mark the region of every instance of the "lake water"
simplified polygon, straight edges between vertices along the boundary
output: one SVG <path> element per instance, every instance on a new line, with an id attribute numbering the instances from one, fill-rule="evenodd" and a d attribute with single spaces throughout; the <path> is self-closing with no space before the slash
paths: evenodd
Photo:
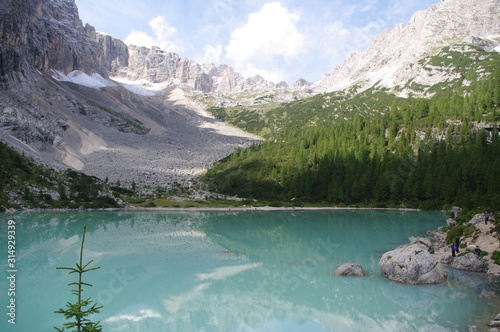
<path id="1" fill-rule="evenodd" d="M 467 325 L 476 324 L 475 318 L 492 319 L 499 309 L 499 285 L 483 274 L 448 272 L 449 282 L 439 285 L 404 285 L 389 281 L 381 276 L 378 263 L 383 253 L 407 242 L 410 236 L 425 235 L 425 231 L 443 225 L 446 216 L 437 212 L 412 212 L 356 210 L 312 211 L 289 210 L 285 211 L 215 211 L 205 212 L 137 211 L 48 212 L 5 214 L 0 215 L 4 222 L 0 223 L 2 249 L 0 259 L 4 277 L 0 281 L 2 311 L 0 331 L 54 331 L 53 326 L 61 327 L 65 321 L 63 315 L 52 313 L 74 299 L 67 284 L 76 280 L 75 276 L 55 267 L 72 266 L 72 261 L 77 260 L 83 226 L 88 226 L 83 261 L 94 260 L 92 266 L 102 267 L 84 275 L 84 281 L 94 284 L 83 293 L 104 306 L 101 313 L 91 317 L 93 321 L 100 320 L 105 331 L 141 332 L 238 331 L 313 331 L 467 331 Z M 15 220 L 16 254 L 15 279 L 16 325 L 8 323 L 9 287 L 7 260 L 7 220 Z M 361 263 L 367 273 L 366 277 L 336 277 L 332 271 L 345 262 Z"/>

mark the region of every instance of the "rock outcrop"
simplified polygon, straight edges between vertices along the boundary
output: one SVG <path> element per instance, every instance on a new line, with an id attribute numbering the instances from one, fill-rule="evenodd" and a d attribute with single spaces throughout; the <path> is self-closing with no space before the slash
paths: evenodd
<path id="1" fill-rule="evenodd" d="M 446 273 L 442 265 L 427 251 L 426 247 L 419 244 L 409 244 L 385 253 L 380 260 L 379 265 L 382 275 L 393 281 L 408 284 L 432 284 L 444 282 L 446 279 Z"/>
<path id="2" fill-rule="evenodd" d="M 436 259 L 442 263 L 459 270 L 463 270 L 481 272 L 486 272 L 493 275 L 500 276 L 500 265 L 496 264 L 492 257 L 492 253 L 496 251 L 500 248 L 500 241 L 494 231 L 495 224 L 491 223 L 485 224 L 482 212 L 474 216 L 467 224 L 474 224 L 474 231 L 467 235 L 464 235 L 459 238 L 461 245 L 460 253 L 465 252 L 467 255 L 452 257 L 450 245 L 445 242 L 447 235 L 440 226 L 439 230 L 427 232 L 432 235 L 429 239 L 434 243 L 432 247 Z M 472 252 L 479 247 L 483 251 L 489 253 L 480 258 Z M 492 215 L 489 219 L 493 219 Z"/>
<path id="3" fill-rule="evenodd" d="M 335 270 L 335 274 L 341 276 L 362 276 L 366 275 L 364 270 L 360 264 L 352 263 L 347 263 L 342 265 Z"/>
<path id="4" fill-rule="evenodd" d="M 87 25 L 87 32 L 93 39 L 97 40 L 99 45 L 97 58 L 98 62 L 101 66 L 106 72 L 115 72 L 120 68 L 127 67 L 129 63 L 129 53 L 127 45 L 122 41 L 109 35 L 101 33 L 94 33 L 95 29 L 92 27 Z"/>
<path id="5" fill-rule="evenodd" d="M 452 219 L 453 218 L 450 218 L 446 219 L 447 226 L 455 226 L 457 224 L 456 220 Z"/>
<path id="6" fill-rule="evenodd" d="M 451 262 L 451 266 L 456 269 L 477 272 L 486 272 L 488 268 L 487 264 L 484 260 L 473 253 L 468 253 L 461 256 L 454 257 Z"/>
<path id="7" fill-rule="evenodd" d="M 98 73 L 106 77 L 106 71 L 99 64 L 98 57 L 100 45 L 94 37 L 95 29 L 89 25 L 83 26 L 74 0 L 53 0 L 49 1 L 35 0 L 16 1 L 0 0 L 0 53 L 3 59 L 10 59 L 2 62 L 2 76 L 9 72 L 21 72 L 23 64 L 47 73 L 54 69 L 60 70 L 66 73 L 76 70 L 81 70 L 87 73 Z"/>
<path id="8" fill-rule="evenodd" d="M 467 223 L 470 225 L 475 225 L 479 223 L 484 223 L 485 221 L 485 217 L 483 213 L 478 214 L 474 215 L 472 219 Z"/>
<path id="9" fill-rule="evenodd" d="M 115 67 L 111 73 L 116 79 L 123 78 L 132 81 L 148 82 L 154 84 L 162 83 L 166 86 L 180 86 L 185 88 L 189 87 L 200 91 L 207 92 L 212 90 L 213 83 L 212 78 L 207 75 L 199 64 L 192 60 L 185 58 L 181 58 L 178 54 L 164 51 L 157 47 L 147 48 L 132 45 L 128 47 L 128 63 L 120 67 Z"/>
<path id="10" fill-rule="evenodd" d="M 457 206 L 453 206 L 452 208 L 453 218 L 457 218 L 461 215 L 462 211 L 462 209 L 461 208 Z"/>

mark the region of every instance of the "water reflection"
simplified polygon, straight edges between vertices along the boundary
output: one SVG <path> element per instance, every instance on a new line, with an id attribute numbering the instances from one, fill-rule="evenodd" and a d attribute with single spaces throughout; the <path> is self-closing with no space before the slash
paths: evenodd
<path id="1" fill-rule="evenodd" d="M 37 213 L 17 215 L 20 242 L 20 311 L 31 315 L 8 331 L 51 331 L 53 326 L 62 326 L 63 318 L 51 313 L 71 299 L 66 284 L 74 280 L 54 267 L 68 265 L 77 255 L 83 225 L 87 225 L 85 260 L 93 259 L 95 265 L 101 266 L 99 273 L 89 274 L 89 281 L 95 286 L 87 293 L 105 308 L 98 317 L 107 331 L 364 331 L 369 327 L 371 331 L 448 330 L 466 331 L 473 316 L 498 299 L 498 287 L 482 275 L 450 272 L 450 281 L 442 285 L 407 286 L 392 282 L 380 276 L 378 262 L 383 252 L 394 248 L 394 243 L 406 243 L 409 236 L 423 235 L 427 229 L 435 229 L 442 221 L 442 215 L 435 213 L 408 213 L 381 211 L 299 211 L 275 212 L 106 212 Z M 344 262 L 361 263 L 368 275 L 362 278 L 337 277 L 332 272 Z"/>

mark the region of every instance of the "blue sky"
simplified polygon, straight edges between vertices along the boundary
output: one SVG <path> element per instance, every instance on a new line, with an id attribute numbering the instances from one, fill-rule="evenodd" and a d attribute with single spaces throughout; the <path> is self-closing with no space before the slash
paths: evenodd
<path id="1" fill-rule="evenodd" d="M 365 50 L 376 35 L 386 28 L 390 28 L 399 23 L 407 23 L 416 11 L 425 9 L 439 0 L 275 0 L 76 0 L 82 22 L 95 26 L 98 31 L 105 32 L 130 44 L 145 46 L 156 46 L 202 63 L 229 64 L 246 77 L 258 74 L 273 82 L 285 81 L 290 84 L 301 77 L 312 82 L 318 81 L 323 74 L 331 73 L 336 66 L 340 65 L 351 50 Z"/>

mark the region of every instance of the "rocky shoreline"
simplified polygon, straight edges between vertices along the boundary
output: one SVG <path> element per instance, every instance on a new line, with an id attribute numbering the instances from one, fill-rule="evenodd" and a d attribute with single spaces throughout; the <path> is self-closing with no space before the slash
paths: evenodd
<path id="1" fill-rule="evenodd" d="M 435 278 L 430 272 L 431 268 L 427 269 L 428 261 L 434 262 L 437 271 L 441 265 L 448 265 L 454 269 L 485 273 L 491 275 L 496 278 L 500 277 L 500 265 L 496 264 L 492 258 L 493 252 L 500 250 L 500 240 L 497 234 L 492 230 L 496 225 L 491 223 L 486 224 L 482 214 L 477 214 L 465 225 L 474 225 L 474 231 L 470 234 L 459 237 L 460 245 L 459 251 L 455 257 L 453 257 L 450 245 L 446 242 L 447 233 L 441 226 L 436 230 L 427 231 L 428 237 L 410 237 L 410 243 L 399 247 L 393 252 L 415 249 L 411 252 L 413 259 L 422 254 L 417 249 L 423 250 L 426 254 L 430 254 L 432 258 L 427 258 L 417 270 L 424 268 L 424 273 L 421 272 L 429 283 L 444 282 L 446 277 L 437 282 Z M 484 327 L 489 326 L 488 332 L 500 332 L 500 314 L 498 314 L 491 320 L 486 321 L 481 319 L 482 324 L 484 321 Z M 473 252 L 477 247 L 489 254 L 479 257 Z M 410 280 L 397 280 L 402 276 L 396 275 L 391 278 L 396 281 L 413 284 L 417 283 Z M 476 326 L 468 326 L 469 332 L 476 332 L 485 330 Z M 383 274 L 383 259 L 391 251 L 385 254 L 381 260 L 381 270 Z M 448 225 L 453 225 L 457 223 L 451 219 L 447 220 Z M 407 271 L 405 277 L 412 276 L 412 271 Z"/>
<path id="2" fill-rule="evenodd" d="M 479 232 L 475 232 L 472 236 L 466 237 L 461 241 L 466 247 L 461 250 L 472 250 L 477 247 L 490 254 L 482 257 L 481 260 L 486 264 L 487 268 L 485 272 L 496 277 L 500 277 L 500 265 L 496 264 L 491 257 L 493 252 L 496 250 L 500 250 L 500 243 L 497 233 L 496 235 L 491 231 L 494 226 L 492 223 L 486 224 L 480 221 L 481 222 L 474 223 L 475 227 Z M 452 263 L 461 257 L 452 258 L 450 246 L 445 243 L 446 234 L 441 228 L 437 230 L 428 232 L 433 239 L 438 239 L 439 243 L 444 244 L 438 247 L 434 252 L 434 257 L 442 263 L 449 263 L 454 268 L 458 267 Z M 489 327 L 488 332 L 500 332 L 500 312 L 487 324 Z M 469 332 L 477 332 L 484 331 L 476 326 L 469 326 Z M 474 218 L 469 222 L 469 223 L 473 222 Z M 467 255 L 476 255 L 470 253 Z"/>
<path id="3" fill-rule="evenodd" d="M 500 265 L 496 264 L 491 257 L 493 252 L 500 249 L 500 241 L 497 234 L 491 231 L 495 225 L 491 223 L 487 224 L 483 222 L 479 222 L 474 224 L 476 231 L 469 236 L 466 236 L 460 239 L 461 246 L 460 251 L 461 252 L 473 251 L 476 247 L 490 254 L 480 258 L 486 263 L 487 267 L 486 273 L 499 277 L 500 277 Z M 441 227 L 437 230 L 427 232 L 431 236 L 427 238 L 432 242 L 433 256 L 440 262 L 444 264 L 451 264 L 459 257 L 453 258 L 451 252 L 450 245 L 446 244 L 445 238 L 446 239 L 447 234 Z"/>
<path id="4" fill-rule="evenodd" d="M 421 211 L 420 209 L 404 208 L 384 208 L 362 207 L 338 207 L 334 206 L 330 207 L 282 207 L 260 206 L 225 207 L 145 207 L 138 207 L 130 204 L 129 206 L 116 208 L 100 208 L 94 209 L 90 208 L 84 210 L 93 211 L 91 210 L 100 211 L 284 211 L 291 210 L 289 211 L 298 210 L 364 210 L 397 211 Z M 77 211 L 83 209 L 55 208 L 28 208 L 23 210 L 7 209 L 6 213 L 23 212 L 52 211 Z"/>
<path id="5" fill-rule="evenodd" d="M 395 282 L 412 285 L 445 283 L 448 279 L 448 275 L 453 272 L 445 269 L 443 265 L 448 265 L 450 269 L 489 274 L 494 278 L 500 277 L 500 266 L 492 258 L 494 251 L 500 251 L 500 239 L 495 229 L 496 225 L 491 222 L 486 223 L 483 214 L 476 214 L 471 220 L 459 226 L 467 228 L 467 232 L 455 232 L 458 236 L 452 241 L 458 240 L 460 244 L 457 252 L 452 252 L 452 247 L 447 242 L 448 233 L 453 231 L 452 227 L 458 224 L 451 218 L 446 221 L 449 228 L 440 227 L 436 230 L 427 231 L 428 237 L 409 237 L 410 242 L 384 253 L 379 262 L 380 273 L 386 278 Z M 335 274 L 345 276 L 364 276 L 363 268 L 356 263 L 348 263 L 341 266 L 336 270 Z M 493 320 L 482 317 L 475 317 L 478 324 L 491 327 L 487 332 L 500 332 L 500 314 L 496 314 Z M 478 332 L 483 330 L 475 326 L 468 326 L 469 332 Z M 498 311 L 500 307 L 496 306 L 491 310 Z M 481 249 L 480 254 L 476 249 Z"/>

